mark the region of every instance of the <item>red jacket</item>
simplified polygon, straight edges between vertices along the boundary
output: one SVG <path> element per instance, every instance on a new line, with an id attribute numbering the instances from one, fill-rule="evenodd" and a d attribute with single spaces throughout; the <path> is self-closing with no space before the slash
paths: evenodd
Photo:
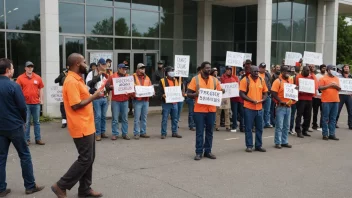
<path id="1" fill-rule="evenodd" d="M 296 77 L 296 85 L 299 86 L 299 78 L 303 78 L 310 79 L 315 81 L 315 89 L 316 91 L 318 87 L 318 83 L 317 83 L 315 75 L 311 75 L 311 73 L 308 77 L 304 77 L 300 74 L 299 73 Z M 315 96 L 315 94 L 302 92 L 299 92 L 298 97 L 299 100 L 308 100 L 308 101 L 312 100 L 313 96 Z"/>
<path id="2" fill-rule="evenodd" d="M 220 80 L 222 84 L 228 83 L 232 83 L 236 82 L 239 83 L 239 80 L 237 76 L 232 75 L 230 76 L 226 75 L 226 73 L 225 73 L 221 76 Z M 241 97 L 234 97 L 230 99 L 232 100 L 230 101 L 235 102 L 240 102 Z"/>

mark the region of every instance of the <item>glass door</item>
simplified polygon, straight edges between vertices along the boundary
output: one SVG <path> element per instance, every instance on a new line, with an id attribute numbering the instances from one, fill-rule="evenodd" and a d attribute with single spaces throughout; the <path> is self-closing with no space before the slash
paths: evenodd
<path id="1" fill-rule="evenodd" d="M 132 69 L 130 66 L 131 66 L 131 52 L 129 51 L 118 51 L 117 50 L 116 55 L 113 61 L 113 65 L 114 71 L 117 71 L 117 65 L 121 63 L 123 63 L 130 67 L 130 74 Z"/>
<path id="2" fill-rule="evenodd" d="M 66 61 L 69 55 L 73 53 L 78 53 L 83 55 L 84 57 L 85 55 L 85 51 L 84 47 L 85 45 L 85 41 L 84 37 L 76 37 L 64 36 L 63 39 L 63 45 L 62 52 L 63 56 L 61 56 L 62 60 L 62 68 L 65 68 L 66 66 Z M 87 62 L 87 59 L 86 60 Z"/>

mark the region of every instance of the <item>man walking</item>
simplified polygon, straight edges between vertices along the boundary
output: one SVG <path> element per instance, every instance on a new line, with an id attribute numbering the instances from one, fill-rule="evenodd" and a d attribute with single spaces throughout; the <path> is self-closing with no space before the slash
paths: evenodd
<path id="1" fill-rule="evenodd" d="M 43 91 L 44 85 L 41 77 L 33 72 L 34 66 L 32 62 L 29 61 L 25 63 L 25 73 L 24 73 L 18 77 L 16 82 L 20 85 L 26 100 L 27 112 L 26 127 L 25 132 L 25 136 L 28 146 L 30 143 L 30 125 L 31 117 L 33 117 L 33 121 L 35 138 L 35 143 L 39 145 L 46 145 L 41 139 L 40 128 L 40 120 L 39 122 L 40 114 L 40 107 L 43 102 Z"/>
<path id="2" fill-rule="evenodd" d="M 346 104 L 347 111 L 348 115 L 348 124 L 350 131 L 352 128 L 352 101 L 351 92 L 340 92 L 339 97 L 340 98 L 339 109 L 338 114 L 336 120 L 336 124 L 337 124 L 343 105 Z M 351 76 L 350 71 L 349 65 L 344 65 L 342 68 L 342 74 L 340 78 L 352 78 L 352 74 Z"/>
<path id="3" fill-rule="evenodd" d="M 4 197 L 12 191 L 7 188 L 6 177 L 6 164 L 10 143 L 12 142 L 19 156 L 22 170 L 22 176 L 24 181 L 25 193 L 30 194 L 40 191 L 45 188 L 42 186 L 36 186 L 35 179 L 33 173 L 33 166 L 30 151 L 26 143 L 24 132 L 24 124 L 27 118 L 26 111 L 26 103 L 20 86 L 14 82 L 10 80 L 13 76 L 14 70 L 12 62 L 8 59 L 2 58 L 0 61 L 0 105 L 0 127 L 1 125 L 0 134 L 0 197 Z"/>
<path id="4" fill-rule="evenodd" d="M 57 83 L 59 83 L 59 86 L 63 86 L 64 81 L 67 75 L 67 74 L 69 67 L 70 66 L 66 66 L 66 69 L 62 72 L 60 74 L 55 80 L 54 82 Z M 62 127 L 60 128 L 66 128 L 67 126 L 66 113 L 64 107 L 64 103 L 62 102 L 60 102 L 60 109 L 62 120 Z"/>
<path id="5" fill-rule="evenodd" d="M 97 90 L 91 97 L 81 75 L 85 73 L 87 69 L 84 57 L 79 54 L 73 53 L 68 58 L 68 65 L 71 66 L 63 86 L 63 98 L 67 115 L 68 127 L 69 132 L 76 146 L 79 155 L 77 160 L 72 165 L 65 175 L 56 183 L 51 188 L 58 198 L 66 198 L 66 190 L 70 190 L 79 180 L 78 197 L 102 197 L 102 194 L 91 189 L 92 179 L 93 164 L 95 157 L 95 128 L 92 101 L 100 97 L 102 89 Z"/>
<path id="6" fill-rule="evenodd" d="M 321 94 L 318 90 L 316 94 L 313 98 L 312 104 L 313 112 L 313 116 L 312 129 L 313 129 L 317 130 L 319 126 L 322 127 L 322 115 L 321 98 Z M 320 66 L 320 74 L 319 72 L 316 76 L 318 83 L 322 77 L 326 75 L 326 64 L 325 66 L 324 64 Z M 317 120 L 318 120 L 317 118 L 319 110 L 320 108 L 320 123 L 318 127 Z"/>
<path id="7" fill-rule="evenodd" d="M 240 83 L 240 95 L 244 100 L 244 118 L 245 126 L 246 152 L 252 152 L 253 146 L 253 136 L 252 132 L 253 124 L 255 125 L 255 131 L 256 135 L 255 142 L 255 151 L 266 152 L 266 150 L 262 146 L 263 121 L 263 111 L 262 104 L 266 99 L 268 90 L 264 79 L 259 76 L 258 66 L 251 66 L 251 74 L 248 76 L 243 78 Z"/>
<path id="8" fill-rule="evenodd" d="M 322 118 L 323 116 L 322 125 L 322 130 L 323 140 L 328 140 L 330 139 L 335 140 L 339 140 L 335 135 L 336 119 L 338 112 L 338 108 L 340 100 L 339 97 L 339 91 L 341 90 L 338 78 L 332 74 L 332 73 L 334 66 L 332 65 L 328 65 L 327 68 L 327 75 L 321 78 L 319 82 L 319 89 L 322 93 L 321 99 L 322 105 Z"/>

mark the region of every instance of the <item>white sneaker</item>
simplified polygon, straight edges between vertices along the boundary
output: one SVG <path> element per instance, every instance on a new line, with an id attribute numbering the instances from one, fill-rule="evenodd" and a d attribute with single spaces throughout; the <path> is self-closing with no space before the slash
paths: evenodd
<path id="1" fill-rule="evenodd" d="M 231 132 L 236 133 L 238 131 L 236 129 L 232 129 Z"/>

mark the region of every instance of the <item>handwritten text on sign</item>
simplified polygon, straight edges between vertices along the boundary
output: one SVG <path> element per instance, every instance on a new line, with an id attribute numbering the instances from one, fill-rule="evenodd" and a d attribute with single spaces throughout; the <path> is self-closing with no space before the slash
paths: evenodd
<path id="1" fill-rule="evenodd" d="M 125 94 L 127 93 L 131 93 L 135 92 L 134 87 L 134 80 L 133 76 L 127 76 L 129 77 L 125 77 L 113 78 L 114 95 Z"/>
<path id="2" fill-rule="evenodd" d="M 242 61 L 251 60 L 252 60 L 252 54 L 250 53 L 244 53 L 244 60 Z"/>
<path id="3" fill-rule="evenodd" d="M 298 63 L 302 57 L 302 54 L 294 52 L 286 52 L 285 59 L 285 65 L 294 66 L 295 66 L 297 61 Z"/>
<path id="4" fill-rule="evenodd" d="M 308 64 L 318 65 L 322 65 L 323 63 L 323 58 L 321 53 L 318 53 L 305 51 L 304 54 L 303 59 L 303 63 Z"/>
<path id="5" fill-rule="evenodd" d="M 341 90 L 344 91 L 350 91 L 348 92 L 352 91 L 352 79 L 346 78 L 339 78 L 340 82 Z"/>
<path id="6" fill-rule="evenodd" d="M 200 87 L 199 92 L 198 101 L 196 101 L 200 104 L 216 106 L 221 106 L 222 96 L 222 92 L 220 91 L 213 90 L 201 88 Z"/>
<path id="7" fill-rule="evenodd" d="M 284 83 L 284 98 L 288 99 L 292 99 L 296 101 L 298 101 L 298 90 L 296 89 L 296 85 L 294 84 Z"/>
<path id="8" fill-rule="evenodd" d="M 184 101 L 184 97 L 182 96 L 181 87 L 179 86 L 174 86 L 170 87 L 165 87 L 165 93 L 166 99 L 165 97 L 166 103 L 173 103 L 180 102 Z"/>
<path id="9" fill-rule="evenodd" d="M 314 94 L 315 92 L 315 81 L 310 79 L 299 78 L 299 91 L 302 92 L 310 93 Z"/>
<path id="10" fill-rule="evenodd" d="M 226 66 L 230 66 L 243 67 L 243 62 L 245 55 L 244 53 L 239 53 L 235 52 L 227 51 L 226 58 Z"/>
<path id="11" fill-rule="evenodd" d="M 100 58 L 104 58 L 105 60 L 107 59 L 111 59 L 112 61 L 112 56 L 113 54 L 108 52 L 104 53 L 96 52 L 92 52 L 88 55 L 90 55 L 90 63 L 98 63 L 98 62 Z"/>
<path id="12" fill-rule="evenodd" d="M 63 102 L 62 95 L 62 87 L 60 86 L 53 86 L 48 89 L 49 93 L 48 103 L 50 103 Z"/>
<path id="13" fill-rule="evenodd" d="M 189 70 L 190 56 L 180 55 L 175 55 L 175 76 L 182 77 L 188 77 L 189 73 Z"/>
<path id="14" fill-rule="evenodd" d="M 137 97 L 149 97 L 153 96 L 155 92 L 154 87 L 155 86 L 135 86 L 136 96 Z"/>
<path id="15" fill-rule="evenodd" d="M 225 93 L 223 94 L 222 98 L 229 98 L 238 97 L 239 95 L 239 90 L 238 83 L 228 83 L 224 84 L 221 84 L 222 89 L 225 89 Z"/>

